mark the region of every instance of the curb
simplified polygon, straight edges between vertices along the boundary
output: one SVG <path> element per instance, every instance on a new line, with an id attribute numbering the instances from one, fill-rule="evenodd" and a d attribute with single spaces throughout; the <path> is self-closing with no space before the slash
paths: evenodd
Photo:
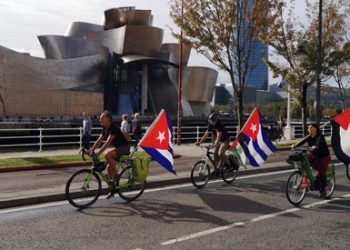
<path id="1" fill-rule="evenodd" d="M 86 162 L 70 163 L 57 164 L 41 165 L 25 166 L 6 168 L 0 168 L 0 173 L 12 172 L 23 171 L 39 170 L 50 169 L 59 168 L 74 167 L 78 167 L 91 166 L 92 164 L 91 160 Z"/>

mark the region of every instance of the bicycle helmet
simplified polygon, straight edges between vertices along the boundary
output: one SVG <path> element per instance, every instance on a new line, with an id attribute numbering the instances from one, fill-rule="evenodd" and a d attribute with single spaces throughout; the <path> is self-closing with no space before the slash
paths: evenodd
<path id="1" fill-rule="evenodd" d="M 210 114 L 208 118 L 208 122 L 214 122 L 219 120 L 219 115 L 217 113 L 214 113 Z"/>

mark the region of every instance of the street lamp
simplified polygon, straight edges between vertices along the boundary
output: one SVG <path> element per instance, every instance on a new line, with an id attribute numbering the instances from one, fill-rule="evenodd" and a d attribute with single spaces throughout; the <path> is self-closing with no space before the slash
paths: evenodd
<path id="1" fill-rule="evenodd" d="M 287 140 L 291 140 L 294 137 L 291 132 L 292 132 L 291 125 L 291 88 L 289 83 L 285 80 L 282 80 L 278 85 L 278 87 L 282 88 L 287 85 L 287 123 L 285 128 L 284 129 L 284 136 Z"/>
<path id="2" fill-rule="evenodd" d="M 322 51 L 321 53 L 322 45 L 322 16 L 323 4 L 323 0 L 319 0 L 319 19 L 318 32 L 317 61 L 317 76 L 316 91 L 315 110 L 316 123 L 319 125 L 320 124 L 321 114 L 320 101 L 321 101 L 320 97 L 321 89 L 321 81 L 320 77 L 322 65 Z"/>
<path id="3" fill-rule="evenodd" d="M 181 26 L 180 37 L 181 37 L 179 49 L 179 61 L 178 80 L 178 106 L 177 125 L 177 145 L 181 145 L 181 136 L 182 116 L 182 81 L 183 53 L 183 45 L 182 41 L 183 33 L 182 28 Z M 181 2 L 181 17 L 183 20 L 183 0 Z"/>

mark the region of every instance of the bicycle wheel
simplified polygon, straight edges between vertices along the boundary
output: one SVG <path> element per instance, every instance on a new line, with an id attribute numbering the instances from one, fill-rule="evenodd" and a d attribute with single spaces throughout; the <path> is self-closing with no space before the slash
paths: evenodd
<path id="1" fill-rule="evenodd" d="M 288 200 L 291 204 L 296 205 L 300 204 L 303 200 L 305 196 L 306 192 L 306 190 L 305 188 L 301 188 L 300 186 L 302 179 L 302 173 L 298 171 L 292 173 L 288 179 L 285 191 Z"/>
<path id="2" fill-rule="evenodd" d="M 221 168 L 221 176 L 225 183 L 230 184 L 232 184 L 234 180 L 235 180 L 238 174 L 238 169 L 234 169 L 234 167 L 233 166 L 229 166 L 223 165 Z"/>
<path id="3" fill-rule="evenodd" d="M 350 163 L 347 167 L 346 165 L 346 174 L 348 179 L 350 180 Z"/>
<path id="4" fill-rule="evenodd" d="M 326 194 L 325 198 L 329 198 L 333 195 L 335 188 L 335 174 L 334 174 L 329 178 L 327 178 L 326 193 Z"/>
<path id="5" fill-rule="evenodd" d="M 206 164 L 206 162 L 202 160 L 195 163 L 195 164 L 191 171 L 191 181 L 195 187 L 200 188 L 202 188 L 208 183 L 210 174 L 210 169 L 208 164 Z"/>
<path id="6" fill-rule="evenodd" d="M 65 192 L 66 198 L 72 206 L 82 209 L 90 206 L 97 200 L 101 193 L 101 181 L 97 173 L 89 169 L 82 169 L 73 174 L 68 180 L 66 184 Z"/>
<path id="7" fill-rule="evenodd" d="M 138 182 L 134 180 L 134 176 L 132 166 L 126 166 L 121 172 L 117 181 L 117 186 L 116 188 L 118 193 L 121 198 L 127 201 L 133 201 L 140 197 L 144 191 L 146 187 L 146 181 L 142 182 Z"/>

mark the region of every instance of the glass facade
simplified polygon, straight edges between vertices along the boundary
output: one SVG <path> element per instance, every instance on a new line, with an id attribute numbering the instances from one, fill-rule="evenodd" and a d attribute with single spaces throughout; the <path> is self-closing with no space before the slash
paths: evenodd
<path id="1" fill-rule="evenodd" d="M 258 40 L 254 42 L 256 43 L 251 45 L 252 51 L 250 52 L 248 63 L 249 63 L 248 68 L 247 74 L 245 77 L 246 86 L 249 87 L 261 90 L 268 90 L 268 66 L 264 63 L 263 59 L 268 57 L 268 53 L 267 46 Z M 245 45 L 245 43 L 250 42 L 246 40 L 250 38 L 249 31 L 249 22 L 243 21 L 243 22 L 240 34 L 240 42 L 243 46 L 240 49 L 240 53 L 248 53 L 248 47 L 250 45 Z M 251 8 L 253 6 L 254 0 L 249 0 L 248 3 Z M 246 54 L 240 59 L 244 60 L 248 55 Z M 241 14 L 242 15 L 244 14 L 244 10 Z M 243 69 L 246 66 L 242 65 Z M 233 51 L 234 54 L 238 52 Z M 245 16 L 243 17 L 245 21 Z"/>
<path id="2" fill-rule="evenodd" d="M 262 42 L 259 41 L 255 42 L 257 43 L 254 49 L 252 57 L 250 60 L 250 65 L 253 65 L 252 68 L 250 76 L 247 79 L 247 86 L 250 87 L 262 90 L 268 90 L 268 69 L 267 65 L 263 62 L 263 58 L 268 58 L 268 53 L 267 46 L 262 43 Z"/>

